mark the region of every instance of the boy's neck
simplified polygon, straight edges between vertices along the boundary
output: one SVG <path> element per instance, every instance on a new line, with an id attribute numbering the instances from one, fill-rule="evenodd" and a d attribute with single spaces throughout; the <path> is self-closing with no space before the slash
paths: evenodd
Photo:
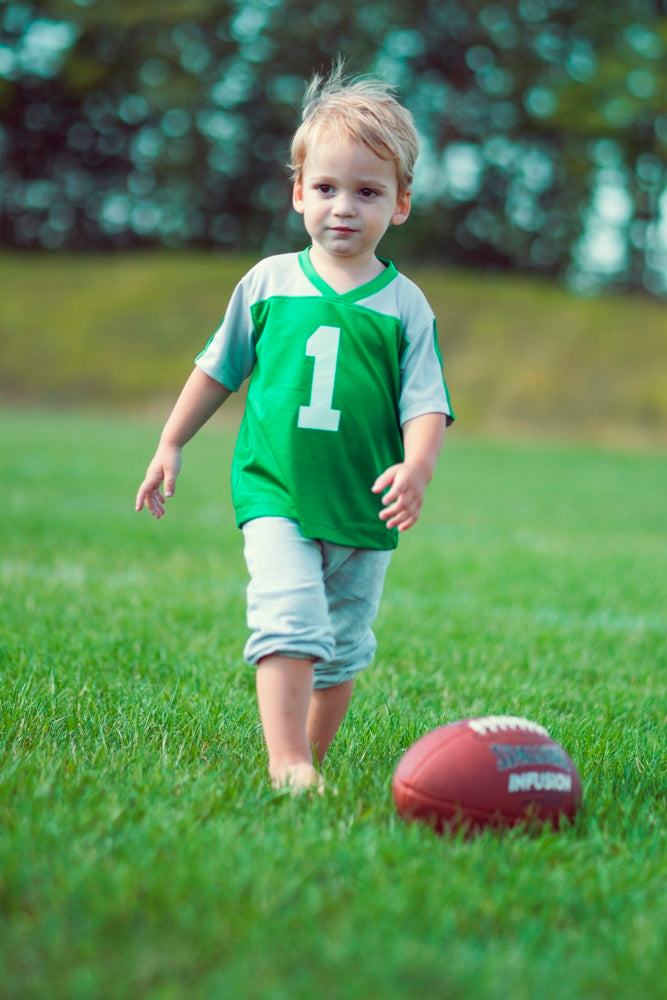
<path id="1" fill-rule="evenodd" d="M 359 260 L 351 258 L 339 257 L 322 250 L 314 244 L 310 249 L 310 257 L 311 263 L 322 280 L 337 293 L 341 295 L 367 284 L 384 271 L 386 265 L 374 255 Z"/>

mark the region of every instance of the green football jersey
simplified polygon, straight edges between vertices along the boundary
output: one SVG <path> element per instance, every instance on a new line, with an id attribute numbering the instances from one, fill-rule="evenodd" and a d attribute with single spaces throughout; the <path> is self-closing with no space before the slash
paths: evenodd
<path id="1" fill-rule="evenodd" d="M 279 255 L 260 262 L 238 283 L 223 322 L 195 362 L 204 372 L 235 392 L 250 375 L 246 406 L 235 449 L 232 468 L 232 494 L 238 526 L 253 518 L 274 515 L 296 519 L 305 536 L 359 548 L 388 549 L 396 547 L 398 534 L 380 522 L 381 498 L 370 491 L 379 473 L 403 459 L 401 427 L 407 419 L 430 412 L 441 412 L 454 419 L 443 377 L 433 314 L 421 291 L 386 260 L 384 272 L 369 283 L 339 296 L 315 272 L 306 249 L 303 253 Z"/>

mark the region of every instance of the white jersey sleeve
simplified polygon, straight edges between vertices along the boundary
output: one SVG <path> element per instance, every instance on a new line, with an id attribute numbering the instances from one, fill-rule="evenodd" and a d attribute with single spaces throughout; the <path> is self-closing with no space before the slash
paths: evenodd
<path id="1" fill-rule="evenodd" d="M 202 371 L 234 392 L 238 390 L 245 379 L 250 375 L 256 359 L 254 329 L 248 294 L 248 282 L 246 278 L 237 285 L 230 299 L 224 318 L 204 349 L 194 361 Z"/>

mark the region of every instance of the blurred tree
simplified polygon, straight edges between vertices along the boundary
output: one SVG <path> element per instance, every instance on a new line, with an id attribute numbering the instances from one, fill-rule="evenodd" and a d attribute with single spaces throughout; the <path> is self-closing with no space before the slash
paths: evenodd
<path id="1" fill-rule="evenodd" d="M 653 0 L 628 0 L 611 6 L 562 0 L 524 0 L 516 2 L 412 0 L 410 29 L 395 29 L 385 37 L 379 64 L 402 82 L 426 139 L 430 158 L 422 233 L 456 262 L 497 264 L 566 276 L 583 290 L 607 283 L 667 294 L 667 62 L 667 16 Z"/>
<path id="2" fill-rule="evenodd" d="M 0 7 L 0 233 L 4 244 L 22 247 L 121 247 L 139 244 L 210 245 L 269 251 L 302 244 L 301 220 L 290 217 L 290 193 L 284 166 L 305 80 L 341 51 L 355 72 L 377 71 L 395 83 L 417 119 L 423 141 L 412 222 L 399 232 L 402 252 L 458 264 L 530 270 L 564 277 L 581 289 L 613 285 L 667 294 L 667 60 L 667 15 L 654 0 L 622 0 L 611 7 L 572 0 L 411 0 L 365 0 L 363 5 L 344 0 L 164 0 L 158 7 L 144 0 L 3 0 Z"/>

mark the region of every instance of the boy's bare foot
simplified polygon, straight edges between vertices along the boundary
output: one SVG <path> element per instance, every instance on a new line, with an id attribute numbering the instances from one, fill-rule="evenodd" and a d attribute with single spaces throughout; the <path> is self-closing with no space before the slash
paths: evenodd
<path id="1" fill-rule="evenodd" d="M 306 762 L 301 762 L 285 766 L 271 775 L 273 787 L 277 790 L 283 790 L 293 794 L 299 794 L 306 791 L 312 791 L 322 795 L 326 786 L 323 778 L 312 765 Z"/>

